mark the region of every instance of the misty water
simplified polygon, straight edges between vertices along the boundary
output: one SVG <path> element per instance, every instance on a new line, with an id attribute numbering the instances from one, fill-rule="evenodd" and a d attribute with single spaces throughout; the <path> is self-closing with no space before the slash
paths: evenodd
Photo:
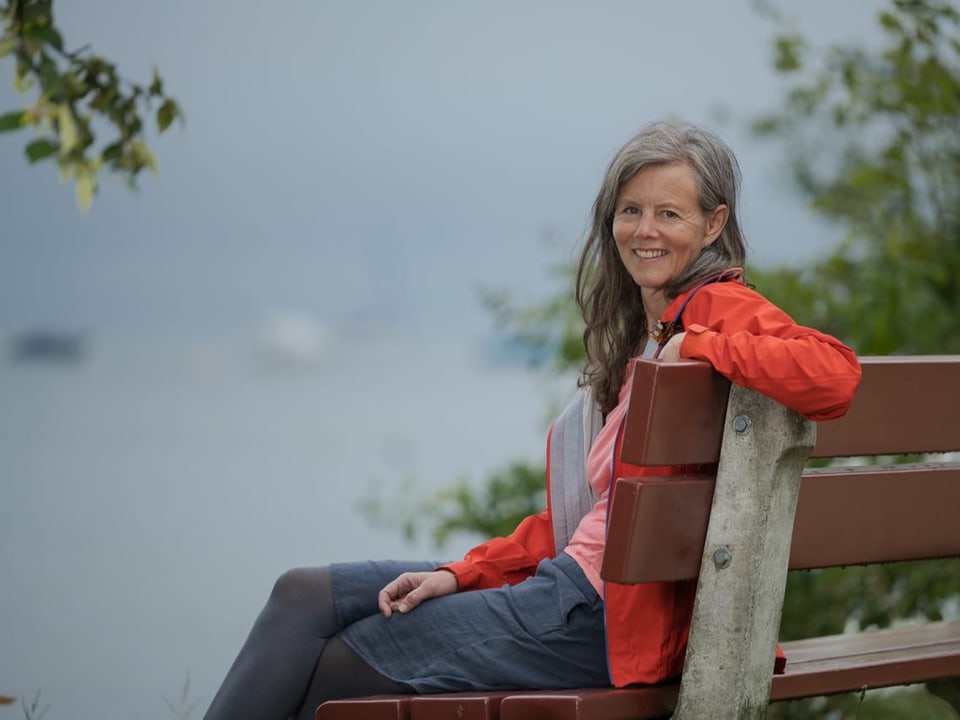
<path id="1" fill-rule="evenodd" d="M 456 557 L 476 541 L 462 536 L 440 551 L 426 538 L 408 544 L 388 519 L 373 522 L 358 509 L 363 499 L 379 494 L 398 515 L 414 500 L 463 477 L 477 482 L 512 459 L 541 460 L 549 403 L 561 400 L 574 383 L 506 361 L 475 342 L 363 334 L 328 342 L 314 354 L 272 354 L 248 338 L 175 338 L 90 337 L 77 361 L 22 362 L 5 353 L 0 366 L 0 691 L 30 699 L 37 690 L 50 708 L 46 718 L 120 720 L 173 717 L 165 698 L 176 704 L 188 676 L 195 719 L 201 716 L 278 574 L 289 567 L 371 557 Z M 23 717 L 19 707 L 0 708 L 0 719 Z"/>

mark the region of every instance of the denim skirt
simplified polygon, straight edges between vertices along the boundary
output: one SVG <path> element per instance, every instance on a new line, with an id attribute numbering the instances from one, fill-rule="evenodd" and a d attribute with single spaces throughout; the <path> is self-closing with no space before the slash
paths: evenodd
<path id="1" fill-rule="evenodd" d="M 388 619 L 377 610 L 378 591 L 402 572 L 432 570 L 443 563 L 390 561 L 337 564 L 331 566 L 331 582 L 343 641 L 381 674 L 416 693 L 526 689 L 554 689 L 610 685 L 606 659 L 603 603 L 575 560 L 562 553 L 557 558 L 541 561 L 535 575 L 514 586 L 462 592 L 425 601 L 406 614 L 395 613 Z"/>

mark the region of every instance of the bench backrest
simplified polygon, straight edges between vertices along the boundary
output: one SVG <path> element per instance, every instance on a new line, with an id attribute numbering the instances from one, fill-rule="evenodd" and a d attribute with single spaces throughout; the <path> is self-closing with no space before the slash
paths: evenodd
<path id="1" fill-rule="evenodd" d="M 960 466 L 947 456 L 907 465 L 874 464 L 805 470 L 802 480 L 791 545 L 790 570 L 957 556 L 960 552 Z M 843 418 L 819 424 L 812 458 L 960 452 L 960 357 L 952 356 L 862 357 L 863 379 L 851 409 Z M 602 567 L 605 579 L 627 583 L 688 579 L 698 576 L 714 486 L 712 475 L 680 478 L 618 480 L 611 512 L 611 537 Z M 717 463 L 730 384 L 705 364 L 637 362 L 634 387 L 635 394 L 624 433 L 623 458 L 633 464 Z"/>
<path id="2" fill-rule="evenodd" d="M 843 419 L 815 425 L 756 393 L 729 384 L 704 364 L 637 361 L 622 453 L 623 460 L 640 465 L 719 464 L 716 477 L 617 479 L 612 505 L 602 574 L 605 579 L 625 583 L 699 578 L 677 716 L 702 717 L 701 708 L 734 718 L 765 708 L 769 696 L 773 646 L 779 624 L 786 570 L 960 555 L 960 465 L 941 454 L 916 465 L 880 465 L 876 456 L 960 452 L 960 356 L 862 358 L 863 380 L 849 413 Z M 866 466 L 802 470 L 808 456 L 825 458 L 874 456 Z"/>

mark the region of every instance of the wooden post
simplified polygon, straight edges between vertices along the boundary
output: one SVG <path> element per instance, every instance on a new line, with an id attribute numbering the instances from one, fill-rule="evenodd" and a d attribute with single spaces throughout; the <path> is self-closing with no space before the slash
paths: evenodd
<path id="1" fill-rule="evenodd" d="M 787 572 L 791 536 L 801 472 L 816 439 L 816 425 L 757 392 L 731 385 L 719 464 L 678 704 L 674 720 L 728 719 L 752 720 L 766 718 Z"/>

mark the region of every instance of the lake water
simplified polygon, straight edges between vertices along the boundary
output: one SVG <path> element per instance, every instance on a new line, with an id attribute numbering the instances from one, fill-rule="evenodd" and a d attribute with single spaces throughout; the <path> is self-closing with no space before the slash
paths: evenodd
<path id="1" fill-rule="evenodd" d="M 573 387 L 572 378 L 548 378 L 514 364 L 495 363 L 476 343 L 456 340 L 423 340 L 369 334 L 338 340 L 310 359 L 268 356 L 245 338 L 91 338 L 77 363 L 0 362 L 0 693 L 31 697 L 38 689 L 50 707 L 46 720 L 70 717 L 103 720 L 173 717 L 163 698 L 176 702 L 186 677 L 200 718 L 278 574 L 289 567 L 371 557 L 457 557 L 476 540 L 462 537 L 440 552 L 426 539 L 406 544 L 390 523 L 372 523 L 357 507 L 374 493 L 394 499 L 412 477 L 417 489 L 399 505 L 465 477 L 478 482 L 511 459 L 541 460 L 548 407 Z M 0 708 L 0 719 L 22 717 L 19 707 Z"/>

